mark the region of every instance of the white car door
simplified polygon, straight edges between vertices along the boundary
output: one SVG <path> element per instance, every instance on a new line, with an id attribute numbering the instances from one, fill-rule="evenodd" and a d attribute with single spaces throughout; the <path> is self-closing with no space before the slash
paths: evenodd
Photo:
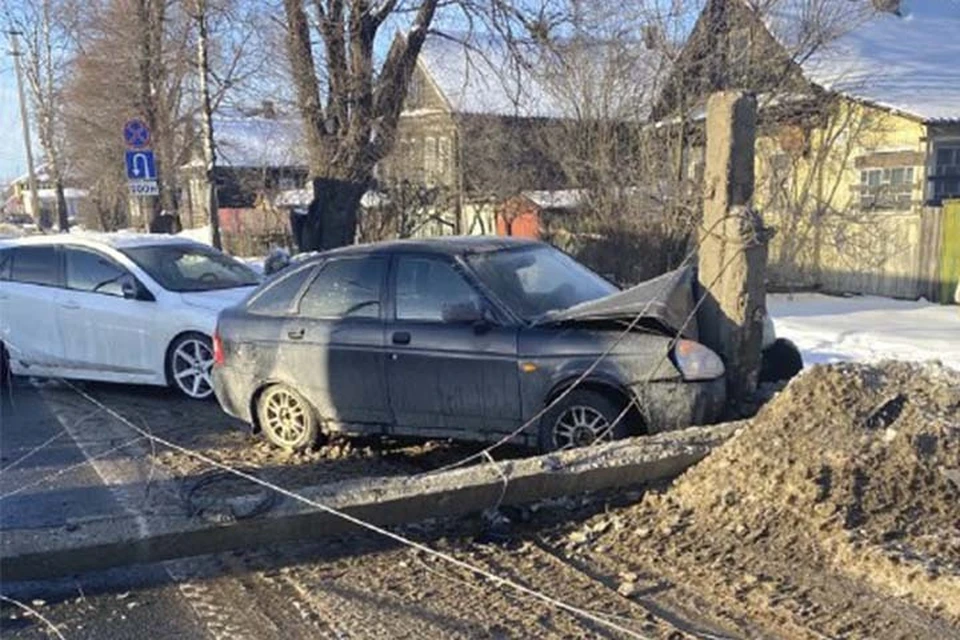
<path id="1" fill-rule="evenodd" d="M 125 268 L 106 255 L 86 247 L 64 247 L 66 285 L 59 303 L 58 316 L 64 343 L 65 357 L 69 368 L 96 377 L 103 375 L 113 379 L 125 375 L 137 376 L 154 375 L 156 346 L 152 344 L 151 336 L 158 314 L 156 301 L 136 298 L 135 277 Z"/>
<path id="2" fill-rule="evenodd" d="M 64 356 L 62 339 L 57 319 L 57 312 L 62 280 L 62 272 L 59 254 L 54 246 L 18 246 L 5 250 L 6 257 L 3 269 L 6 279 L 0 282 L 0 304 L 2 308 L 0 315 L 0 335 L 7 347 L 14 373 L 28 373 L 21 366 L 55 368 L 62 366 Z"/>

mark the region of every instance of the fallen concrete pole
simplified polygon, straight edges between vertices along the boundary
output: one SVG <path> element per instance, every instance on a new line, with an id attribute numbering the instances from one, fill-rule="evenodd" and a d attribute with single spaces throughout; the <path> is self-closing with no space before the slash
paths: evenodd
<path id="1" fill-rule="evenodd" d="M 678 476 L 735 433 L 742 423 L 732 423 L 610 443 L 597 447 L 459 469 L 409 478 L 366 479 L 300 489 L 297 494 L 376 525 L 390 526 L 437 518 L 459 517 L 500 505 L 519 505 L 565 496 L 618 488 L 634 487 Z M 357 531 L 358 527 L 335 515 L 286 497 L 271 510 L 259 516 L 218 525 L 185 513 L 180 517 L 165 517 L 147 527 L 129 517 L 86 523 L 78 531 L 4 531 L 0 561 L 0 580 L 11 581 L 45 579 L 104 569 L 308 539 Z"/>

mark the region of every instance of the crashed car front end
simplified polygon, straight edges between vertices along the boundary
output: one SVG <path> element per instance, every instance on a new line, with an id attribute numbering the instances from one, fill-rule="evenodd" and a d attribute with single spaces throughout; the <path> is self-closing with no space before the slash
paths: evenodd
<path id="1" fill-rule="evenodd" d="M 569 357 L 561 366 L 553 365 L 559 372 L 554 376 L 573 375 L 574 371 L 591 371 L 586 379 L 615 386 L 636 403 L 645 433 L 653 433 L 712 423 L 721 418 L 726 406 L 726 382 L 724 364 L 718 355 L 697 341 L 696 305 L 694 300 L 695 274 L 691 268 L 677 270 L 618 293 L 545 316 L 535 324 L 541 328 L 564 329 L 545 350 L 557 354 L 560 341 L 570 345 L 558 352 Z"/>

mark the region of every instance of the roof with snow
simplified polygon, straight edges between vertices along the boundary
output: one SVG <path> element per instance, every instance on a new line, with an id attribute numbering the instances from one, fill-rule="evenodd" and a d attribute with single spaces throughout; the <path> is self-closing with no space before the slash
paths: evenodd
<path id="1" fill-rule="evenodd" d="M 465 41 L 439 35 L 430 35 L 424 43 L 418 61 L 444 96 L 455 113 L 514 117 L 551 118 L 622 116 L 625 111 L 632 117 L 644 117 L 654 97 L 653 84 L 664 58 L 656 52 L 644 49 L 639 43 L 560 43 L 567 51 L 553 58 L 542 46 L 514 42 L 510 47 L 500 38 L 474 36 Z M 565 59 L 566 67 L 556 64 Z"/>
<path id="2" fill-rule="evenodd" d="M 764 22 L 777 40 L 792 54 L 796 55 L 812 47 L 804 41 L 820 25 L 827 30 L 828 42 L 801 61 L 801 66 L 808 79 L 824 88 L 913 116 L 930 123 L 960 121 L 960 0 L 902 0 L 898 13 L 874 11 L 870 2 L 789 0 L 780 0 L 764 12 Z M 745 0 L 755 7 L 758 0 Z"/>
<path id="3" fill-rule="evenodd" d="M 281 167 L 305 167 L 307 163 L 307 154 L 301 121 L 295 117 L 266 118 L 262 117 L 221 117 L 214 120 L 214 132 L 218 165 L 240 168 Z"/>

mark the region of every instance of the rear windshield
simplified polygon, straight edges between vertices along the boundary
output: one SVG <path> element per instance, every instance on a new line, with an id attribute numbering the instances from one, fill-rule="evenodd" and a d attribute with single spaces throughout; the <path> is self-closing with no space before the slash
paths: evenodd
<path id="1" fill-rule="evenodd" d="M 214 249 L 200 245 L 186 244 L 130 247 L 121 250 L 125 254 L 166 290 L 178 292 L 193 292 L 225 289 L 258 285 L 259 281 L 258 275 L 246 265 Z"/>

